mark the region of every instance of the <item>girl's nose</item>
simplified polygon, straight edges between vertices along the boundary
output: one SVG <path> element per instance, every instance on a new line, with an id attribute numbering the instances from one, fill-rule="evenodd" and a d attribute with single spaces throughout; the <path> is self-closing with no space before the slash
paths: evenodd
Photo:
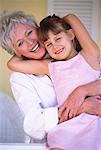
<path id="1" fill-rule="evenodd" d="M 55 42 L 53 45 L 54 50 L 55 49 L 59 48 L 58 47 L 58 46 Z"/>

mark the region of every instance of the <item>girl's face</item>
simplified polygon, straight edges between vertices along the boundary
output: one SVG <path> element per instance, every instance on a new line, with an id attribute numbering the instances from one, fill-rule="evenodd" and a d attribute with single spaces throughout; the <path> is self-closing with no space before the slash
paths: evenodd
<path id="1" fill-rule="evenodd" d="M 14 47 L 16 55 L 20 56 L 24 56 L 28 58 L 35 59 L 42 59 L 44 56 L 46 52 L 45 48 L 41 45 L 40 44 L 38 41 L 38 33 L 36 29 L 31 26 L 23 24 L 19 24 L 16 26 L 16 30 L 12 36 L 11 34 L 11 41 Z"/>
<path id="2" fill-rule="evenodd" d="M 66 60 L 71 58 L 74 57 L 74 56 L 76 53 L 75 49 L 73 47 L 72 40 L 74 39 L 74 35 L 72 31 L 73 30 L 68 30 L 67 32 L 63 32 L 63 31 L 57 34 L 55 34 L 51 31 L 48 32 L 48 38 L 49 36 L 48 40 L 44 42 L 45 46 L 45 48 L 46 48 L 48 52 L 51 57 L 57 60 Z"/>

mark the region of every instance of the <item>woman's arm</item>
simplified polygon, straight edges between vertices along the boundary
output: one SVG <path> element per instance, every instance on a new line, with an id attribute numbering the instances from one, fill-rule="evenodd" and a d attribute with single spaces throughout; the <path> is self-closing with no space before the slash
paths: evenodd
<path id="1" fill-rule="evenodd" d="M 98 80 L 94 81 L 93 81 L 87 84 L 83 85 L 82 85 L 78 88 L 81 88 L 77 90 L 81 91 L 81 93 L 84 93 L 85 97 L 90 96 L 94 96 L 101 95 L 101 79 Z"/>
<path id="2" fill-rule="evenodd" d="M 82 48 L 82 52 L 89 64 L 91 64 L 92 63 L 94 67 L 95 65 L 96 60 L 98 62 L 100 54 L 100 48 L 98 46 L 91 37 L 87 30 L 80 20 L 79 19 L 78 17 L 73 14 L 70 14 L 64 17 L 64 18 L 67 22 L 68 23 L 70 24 L 74 32 L 74 33 L 78 40 Z"/>
<path id="3" fill-rule="evenodd" d="M 89 114 L 94 115 L 101 116 L 101 97 L 98 98 L 97 96 L 92 96 L 94 97 L 89 97 L 86 99 L 85 100 L 81 106 L 80 107 L 77 113 L 77 115 L 81 115 L 80 114 L 85 112 Z"/>
<path id="4" fill-rule="evenodd" d="M 41 78 L 37 76 L 15 72 L 11 74 L 10 81 L 11 88 L 15 99 L 24 117 L 23 128 L 24 126 L 24 131 L 30 136 L 36 139 L 42 139 L 48 131 L 54 127 L 55 127 L 58 122 L 58 118 L 57 107 L 53 105 L 56 103 L 56 99 L 54 91 L 52 85 L 51 85 L 47 76 L 45 77 L 46 76 L 41 77 Z"/>
<path id="5" fill-rule="evenodd" d="M 7 65 L 8 67 L 8 68 L 14 71 L 19 72 L 30 74 L 47 74 L 48 76 L 48 63 L 52 60 L 47 59 L 43 60 L 25 60 L 21 57 L 19 57 L 15 55 L 8 61 Z"/>

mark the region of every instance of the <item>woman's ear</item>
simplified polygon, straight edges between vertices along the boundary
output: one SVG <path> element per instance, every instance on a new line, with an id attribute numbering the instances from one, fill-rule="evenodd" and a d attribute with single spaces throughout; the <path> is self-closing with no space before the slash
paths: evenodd
<path id="1" fill-rule="evenodd" d="M 21 57 L 21 54 L 15 50 L 15 54 L 19 57 Z"/>
<path id="2" fill-rule="evenodd" d="M 67 33 L 70 39 L 73 40 L 75 37 L 74 33 L 72 29 L 69 29 L 68 31 L 67 29 Z"/>

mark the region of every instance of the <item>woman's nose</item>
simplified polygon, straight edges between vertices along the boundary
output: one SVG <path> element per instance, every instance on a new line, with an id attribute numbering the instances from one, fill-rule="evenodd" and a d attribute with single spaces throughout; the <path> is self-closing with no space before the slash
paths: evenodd
<path id="1" fill-rule="evenodd" d="M 33 40 L 28 38 L 26 38 L 26 42 L 31 45 L 33 44 Z"/>

